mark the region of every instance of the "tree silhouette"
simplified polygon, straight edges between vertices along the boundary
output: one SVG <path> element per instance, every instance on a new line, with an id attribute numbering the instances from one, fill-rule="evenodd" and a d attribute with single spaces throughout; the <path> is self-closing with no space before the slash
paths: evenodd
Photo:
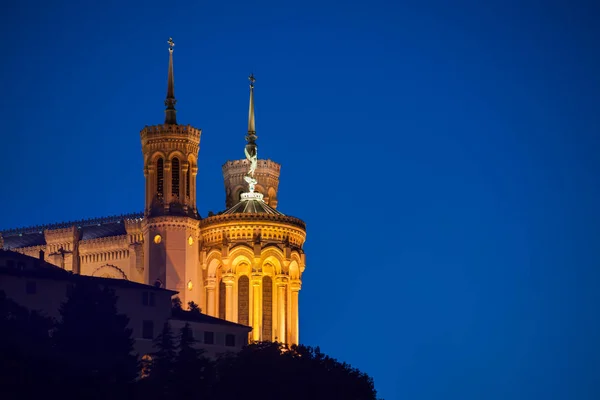
<path id="1" fill-rule="evenodd" d="M 195 302 L 191 301 L 189 302 L 188 303 L 188 309 L 189 311 L 194 313 L 199 314 L 201 313 L 201 309 L 199 307 Z"/>
<path id="2" fill-rule="evenodd" d="M 372 379 L 367 375 L 345 363 L 341 363 L 334 359 L 321 353 L 319 349 L 303 346 L 294 346 L 290 349 L 278 343 L 264 342 L 249 345 L 236 355 L 220 359 L 218 373 L 219 379 L 216 389 L 219 398 L 224 400 L 244 398 L 248 400 L 258 399 L 265 400 L 285 398 L 291 400 L 309 399 L 315 400 L 336 398 L 358 400 L 376 400 L 376 393 Z"/>
<path id="3" fill-rule="evenodd" d="M 57 370 L 51 340 L 49 333 L 54 322 L 35 311 L 30 311 L 7 298 L 4 292 L 0 290 L 0 352 L 1 356 L 0 369 L 0 398 L 7 399 L 16 397 L 23 398 L 34 398 L 42 394 L 42 390 L 51 390 Z"/>
<path id="4" fill-rule="evenodd" d="M 175 311 L 181 311 L 182 309 L 182 303 L 181 299 L 177 296 L 172 298 L 172 310 Z"/>
<path id="5" fill-rule="evenodd" d="M 129 319 L 126 315 L 117 313 L 117 298 L 114 291 L 107 287 L 100 287 L 97 283 L 82 279 L 69 288 L 67 299 L 60 307 L 61 320 L 57 325 L 53 337 L 54 342 L 64 368 L 64 385 L 73 397 L 98 398 L 112 398 L 125 396 L 130 384 L 137 378 L 138 369 L 137 358 L 133 353 L 133 340 L 128 325 Z"/>
<path id="6" fill-rule="evenodd" d="M 183 398 L 187 399 L 197 397 L 207 397 L 213 384 L 214 378 L 214 374 L 213 363 L 202 355 L 204 351 L 200 350 L 195 347 L 195 342 L 189 323 L 186 323 L 180 331 L 178 350 L 175 363 L 175 380 L 177 389 L 175 398 Z"/>
<path id="7" fill-rule="evenodd" d="M 154 340 L 154 346 L 156 350 L 152 355 L 152 362 L 149 375 L 143 384 L 141 389 L 145 396 L 150 398 L 167 399 L 172 395 L 174 386 L 174 374 L 176 351 L 175 343 L 170 324 L 168 321 L 164 323 L 162 331 Z"/>

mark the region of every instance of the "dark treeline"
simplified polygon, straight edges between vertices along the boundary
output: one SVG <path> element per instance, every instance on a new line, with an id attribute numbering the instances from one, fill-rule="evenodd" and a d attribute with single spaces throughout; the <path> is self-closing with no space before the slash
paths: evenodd
<path id="1" fill-rule="evenodd" d="M 367 375 L 320 352 L 319 347 L 295 346 L 289 348 L 277 343 L 265 342 L 248 345 L 239 353 L 225 355 L 216 360 L 210 360 L 194 347 L 194 340 L 191 329 L 187 324 L 179 331 L 173 331 L 167 322 L 154 342 L 155 351 L 150 359 L 139 360 L 133 353 L 133 342 L 127 316 L 117 313 L 117 297 L 110 289 L 88 284 L 78 284 L 72 288 L 60 309 L 61 318 L 57 323 L 8 299 L 0 290 L 0 399 L 38 399 L 42 396 L 63 399 L 136 399 L 155 400 L 215 399 L 224 400 L 335 399 L 376 400 L 376 393 L 372 379 Z M 191 304 L 191 311 L 200 312 L 196 305 Z M 175 309 L 181 306 L 175 302 Z"/>

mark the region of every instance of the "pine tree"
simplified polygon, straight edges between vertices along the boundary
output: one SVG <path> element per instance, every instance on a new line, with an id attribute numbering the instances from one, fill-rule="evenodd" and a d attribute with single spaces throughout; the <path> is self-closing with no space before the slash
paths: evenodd
<path id="1" fill-rule="evenodd" d="M 164 323 L 163 329 L 154 341 L 154 346 L 156 350 L 152 355 L 152 364 L 149 376 L 149 385 L 152 387 L 153 393 L 157 398 L 170 398 L 169 396 L 172 392 L 174 377 L 174 373 L 176 353 L 176 349 L 172 332 L 169 322 Z"/>
<path id="2" fill-rule="evenodd" d="M 199 307 L 195 302 L 191 301 L 189 302 L 188 303 L 188 309 L 189 311 L 194 313 L 199 314 L 201 313 L 201 309 Z"/>
<path id="3" fill-rule="evenodd" d="M 112 289 L 98 286 L 95 282 L 82 279 L 72 287 L 60 309 L 61 320 L 57 325 L 53 337 L 54 343 L 66 370 L 64 375 L 67 382 L 77 382 L 80 391 L 73 385 L 66 386 L 75 390 L 71 393 L 74 397 L 83 396 L 87 398 L 112 398 L 125 393 L 129 384 L 135 380 L 138 371 L 137 358 L 133 353 L 133 340 L 131 336 L 131 329 L 127 328 L 129 319 L 126 315 L 117 313 L 117 297 Z"/>
<path id="4" fill-rule="evenodd" d="M 180 331 L 178 350 L 175 366 L 175 372 L 177 392 L 177 398 L 193 398 L 197 397 L 204 398 L 208 397 L 209 391 L 214 380 L 214 368 L 212 368 L 212 362 L 202 355 L 203 351 L 195 348 L 195 338 L 188 322 Z"/>
<path id="5" fill-rule="evenodd" d="M 4 292 L 0 290 L 0 399 L 11 399 L 18 393 L 18 398 L 36 398 L 46 391 L 53 391 L 53 382 L 58 370 L 53 352 L 51 340 L 49 333 L 53 326 L 53 321 L 34 311 L 29 311 L 12 300 L 7 298 Z"/>

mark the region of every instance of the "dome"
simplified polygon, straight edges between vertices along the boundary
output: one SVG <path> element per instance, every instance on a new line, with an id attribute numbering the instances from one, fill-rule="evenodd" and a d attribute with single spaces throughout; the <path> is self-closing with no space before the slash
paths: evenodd
<path id="1" fill-rule="evenodd" d="M 265 214 L 285 216 L 280 212 L 273 208 L 263 201 L 263 195 L 259 193 L 243 193 L 241 196 L 241 200 L 235 205 L 224 212 L 223 214 Z"/>

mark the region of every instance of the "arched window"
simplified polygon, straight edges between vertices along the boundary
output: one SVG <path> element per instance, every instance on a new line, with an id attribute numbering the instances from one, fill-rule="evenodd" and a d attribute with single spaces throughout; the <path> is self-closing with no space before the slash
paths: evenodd
<path id="1" fill-rule="evenodd" d="M 190 197 L 190 184 L 191 180 L 190 177 L 191 173 L 192 165 L 190 162 L 189 165 L 188 169 L 186 173 L 186 196 L 189 197 Z"/>
<path id="2" fill-rule="evenodd" d="M 272 341 L 272 314 L 273 316 L 272 307 L 272 286 L 273 288 L 272 279 L 270 276 L 263 276 L 263 325 L 262 340 L 268 341 Z"/>
<path id="3" fill-rule="evenodd" d="M 175 197 L 179 198 L 179 193 L 180 175 L 179 177 L 180 169 L 180 164 L 179 159 L 175 157 L 172 161 L 172 193 Z"/>
<path id="4" fill-rule="evenodd" d="M 249 324 L 249 279 L 247 276 L 243 275 L 238 278 L 238 323 L 248 326 Z"/>
<path id="5" fill-rule="evenodd" d="M 164 162 L 162 158 L 157 159 L 157 193 L 159 197 L 162 197 L 164 193 Z"/>

